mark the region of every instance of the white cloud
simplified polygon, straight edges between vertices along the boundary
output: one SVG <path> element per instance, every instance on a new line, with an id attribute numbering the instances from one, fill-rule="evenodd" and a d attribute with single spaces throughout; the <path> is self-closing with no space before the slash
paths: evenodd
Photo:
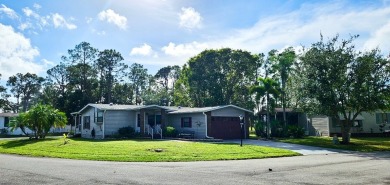
<path id="1" fill-rule="evenodd" d="M 86 17 L 85 19 L 87 24 L 90 24 L 93 20 L 94 19 L 90 17 Z"/>
<path id="2" fill-rule="evenodd" d="M 179 15 L 180 24 L 179 22 L 180 27 L 182 27 L 190 30 L 196 28 L 201 28 L 202 26 L 202 18 L 199 12 L 195 11 L 195 9 L 191 7 L 187 8 L 182 7 L 184 8 L 181 9 L 182 11 Z"/>
<path id="3" fill-rule="evenodd" d="M 61 15 L 57 13 L 56 13 L 52 15 L 52 20 L 55 28 L 66 28 L 72 30 L 72 29 L 76 29 L 77 27 L 76 25 L 69 22 Z"/>
<path id="4" fill-rule="evenodd" d="M 183 44 L 176 44 L 171 42 L 166 46 L 162 47 L 162 52 L 163 50 L 165 54 L 178 57 L 179 56 L 183 57 L 183 56 L 187 57 L 191 57 L 196 55 L 202 51 L 208 48 L 208 44 L 206 43 L 201 43 L 195 42 Z"/>
<path id="5" fill-rule="evenodd" d="M 346 39 L 351 35 L 359 34 L 360 36 L 354 43 L 358 50 L 371 49 L 379 46 L 382 51 L 387 55 L 390 50 L 390 33 L 390 7 L 362 7 L 358 8 L 350 7 L 342 2 L 328 4 L 304 4 L 298 9 L 292 12 L 275 16 L 270 16 L 259 20 L 249 28 L 233 30 L 227 30 L 221 31 L 216 35 L 209 35 L 203 40 L 197 40 L 197 42 L 179 43 L 170 43 L 160 49 L 166 55 L 160 55 L 159 60 L 147 60 L 147 64 L 160 65 L 170 65 L 174 64 L 181 65 L 188 61 L 189 58 L 198 54 L 205 49 L 217 49 L 225 47 L 229 47 L 233 49 L 241 49 L 249 51 L 255 54 L 262 53 L 266 54 L 272 49 L 276 49 L 281 50 L 289 46 L 299 49 L 301 45 L 308 47 L 313 43 L 320 40 L 320 32 L 324 35 L 325 39 L 332 37 L 339 33 L 341 38 Z"/>
<path id="6" fill-rule="evenodd" d="M 370 47 L 381 45 L 381 49 L 386 51 L 390 50 L 390 45 L 384 42 L 389 40 L 389 33 L 390 7 L 378 8 L 367 7 L 358 10 L 349 8 L 346 4 L 339 3 L 333 4 L 308 4 L 304 5 L 299 9 L 293 12 L 276 16 L 273 16 L 260 20 L 250 28 L 231 31 L 227 31 L 221 36 L 213 40 L 209 40 L 204 42 L 212 48 L 230 47 L 236 49 L 242 49 L 257 53 L 261 52 L 266 53 L 272 49 L 279 49 L 291 46 L 304 45 L 308 47 L 313 42 L 319 41 L 321 32 L 326 38 L 340 34 L 341 38 L 347 38 L 351 35 L 360 34 L 361 36 L 354 42 L 357 47 L 365 45 Z"/>
<path id="7" fill-rule="evenodd" d="M 37 10 L 38 10 L 43 7 L 39 4 L 35 3 L 34 3 L 33 7 Z"/>
<path id="8" fill-rule="evenodd" d="M 37 64 L 33 61 L 35 57 L 39 55 L 39 52 L 37 48 L 32 46 L 29 39 L 24 37 L 22 34 L 15 32 L 11 26 L 7 26 L 0 23 L 0 72 L 2 75 L 2 79 L 5 80 L 10 76 L 14 75 L 17 73 L 25 73 L 29 72 L 38 74 L 44 70 L 42 66 Z"/>
<path id="9" fill-rule="evenodd" d="M 42 59 L 41 62 L 45 69 L 46 67 L 46 69 L 54 67 L 56 63 L 52 61 L 46 60 L 48 59 Z"/>
<path id="10" fill-rule="evenodd" d="M 364 47 L 366 49 L 372 49 L 378 47 L 382 49 L 386 49 L 386 51 L 387 53 L 390 49 L 390 43 L 387 41 L 390 41 L 390 21 L 388 21 L 387 24 L 384 25 L 371 34 L 370 38 L 365 42 Z"/>
<path id="11" fill-rule="evenodd" d="M 137 55 L 146 56 L 150 56 L 154 54 L 155 53 L 150 45 L 149 45 L 145 43 L 143 45 L 138 47 L 132 48 L 131 52 L 130 53 L 131 56 Z"/>
<path id="12" fill-rule="evenodd" d="M 37 19 L 40 17 L 40 16 L 28 7 L 23 8 L 22 10 L 27 17 L 30 17 L 31 16 Z"/>
<path id="13" fill-rule="evenodd" d="M 6 14 L 9 18 L 13 19 L 17 19 L 18 17 L 18 16 L 14 10 L 10 8 L 9 8 L 3 4 L 1 4 L 0 11 L 0 13 L 2 13 Z"/>
<path id="14" fill-rule="evenodd" d="M 32 23 L 26 22 L 22 23 L 18 26 L 18 30 L 19 29 L 23 31 L 29 28 L 31 28 L 32 25 L 30 24 Z"/>
<path id="15" fill-rule="evenodd" d="M 106 32 L 104 30 L 100 31 L 96 30 L 97 29 L 92 29 L 92 32 L 97 34 L 98 35 L 103 36 L 101 35 L 106 35 Z"/>
<path id="16" fill-rule="evenodd" d="M 107 9 L 107 10 L 100 12 L 98 15 L 99 20 L 103 21 L 107 21 L 107 22 L 115 25 L 119 27 L 120 29 L 125 30 L 126 30 L 127 26 L 127 18 L 118 14 L 114 11 L 111 9 Z"/>

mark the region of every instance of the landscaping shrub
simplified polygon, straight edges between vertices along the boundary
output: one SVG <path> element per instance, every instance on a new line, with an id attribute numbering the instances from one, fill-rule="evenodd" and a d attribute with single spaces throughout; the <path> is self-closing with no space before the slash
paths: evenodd
<path id="1" fill-rule="evenodd" d="M 168 126 L 164 129 L 163 134 L 165 137 L 177 137 L 177 131 L 174 127 L 170 126 Z"/>
<path id="2" fill-rule="evenodd" d="M 277 120 L 272 120 L 270 124 L 271 124 L 271 137 L 285 137 L 284 131 L 282 123 Z"/>
<path id="3" fill-rule="evenodd" d="M 260 137 L 264 137 L 265 135 L 264 129 L 265 123 L 259 120 L 256 120 L 255 123 L 255 132 L 256 136 Z"/>
<path id="4" fill-rule="evenodd" d="M 297 138 L 303 138 L 303 137 L 305 133 L 305 132 L 304 128 L 297 126 L 289 126 L 288 129 L 288 133 L 290 137 Z"/>
<path id="5" fill-rule="evenodd" d="M 125 137 L 130 138 L 135 137 L 135 129 L 133 127 L 127 126 L 129 127 L 124 127 L 119 129 L 118 132 L 118 133 L 120 136 L 121 137 Z"/>
<path id="6" fill-rule="evenodd" d="M 4 129 L 0 129 L 0 134 L 3 135 L 7 135 L 8 131 L 6 128 L 2 128 Z"/>

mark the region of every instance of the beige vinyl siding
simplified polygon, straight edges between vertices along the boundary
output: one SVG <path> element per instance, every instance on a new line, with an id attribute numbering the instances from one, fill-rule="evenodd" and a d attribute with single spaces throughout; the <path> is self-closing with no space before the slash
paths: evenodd
<path id="1" fill-rule="evenodd" d="M 316 116 L 311 118 L 311 125 L 313 128 L 313 130 L 311 130 L 311 135 L 324 136 L 329 136 L 329 118 L 325 116 Z"/>
<path id="2" fill-rule="evenodd" d="M 184 131 L 193 131 L 195 132 L 195 136 L 196 138 L 200 138 L 202 139 L 206 137 L 206 130 L 205 115 L 202 113 L 186 113 L 184 114 L 172 114 L 168 115 L 168 121 L 167 126 L 171 126 L 177 129 L 179 133 Z M 192 127 L 190 128 L 181 128 L 181 118 L 183 118 L 184 117 L 191 117 Z"/>

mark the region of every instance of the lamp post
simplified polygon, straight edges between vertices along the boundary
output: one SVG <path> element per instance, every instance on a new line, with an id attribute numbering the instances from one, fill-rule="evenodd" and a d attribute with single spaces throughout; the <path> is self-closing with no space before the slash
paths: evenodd
<path id="1" fill-rule="evenodd" d="M 244 118 L 241 114 L 240 116 L 239 114 L 240 124 L 241 130 L 240 128 L 241 133 L 241 135 L 240 133 L 241 139 L 240 145 L 242 148 L 243 138 L 243 124 L 244 126 L 243 119 Z"/>

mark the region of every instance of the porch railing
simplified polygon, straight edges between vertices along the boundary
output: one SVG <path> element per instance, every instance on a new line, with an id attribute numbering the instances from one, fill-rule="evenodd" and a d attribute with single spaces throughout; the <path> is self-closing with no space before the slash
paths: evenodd
<path id="1" fill-rule="evenodd" d="M 155 125 L 155 127 L 154 128 L 147 124 L 145 128 L 146 129 L 146 133 L 151 136 L 152 139 L 154 139 L 154 136 L 155 134 L 160 136 L 160 139 L 162 139 L 163 132 L 161 126 L 162 125 Z"/>

